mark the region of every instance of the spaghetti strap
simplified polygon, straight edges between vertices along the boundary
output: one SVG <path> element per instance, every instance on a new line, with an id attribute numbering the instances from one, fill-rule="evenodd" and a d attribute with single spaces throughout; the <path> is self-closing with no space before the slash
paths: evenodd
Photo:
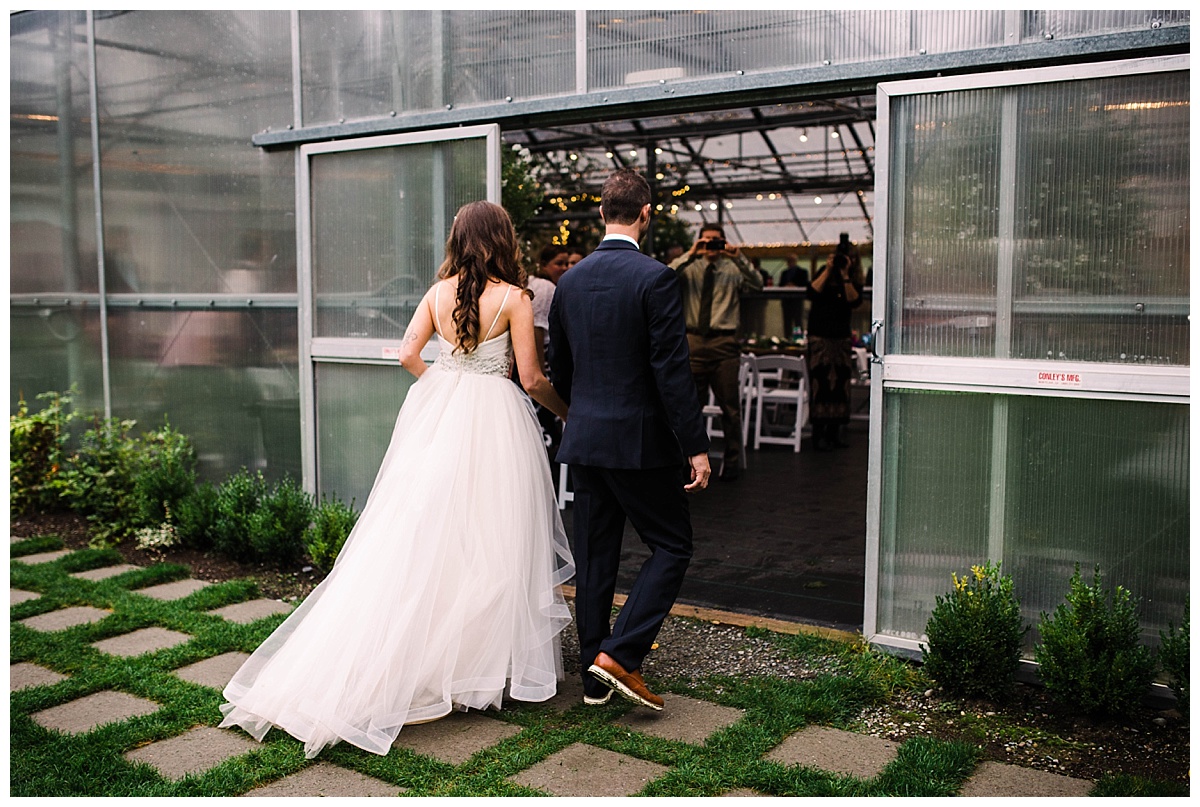
<path id="1" fill-rule="evenodd" d="M 486 341 L 491 337 L 492 331 L 497 323 L 505 305 L 513 286 L 508 284 L 505 295 L 493 321 L 482 341 Z"/>
<path id="2" fill-rule="evenodd" d="M 439 313 L 440 305 L 440 289 L 442 281 L 438 281 L 435 285 L 435 303 L 434 308 L 435 330 L 440 338 L 445 339 L 442 335 L 442 330 L 440 324 L 440 317 Z"/>

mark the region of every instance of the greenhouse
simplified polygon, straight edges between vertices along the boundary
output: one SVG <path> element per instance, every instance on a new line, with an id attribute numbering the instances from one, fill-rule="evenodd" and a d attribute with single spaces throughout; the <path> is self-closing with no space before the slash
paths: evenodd
<path id="1" fill-rule="evenodd" d="M 858 324 L 870 366 L 861 379 L 866 446 L 859 535 L 861 631 L 875 644 L 917 653 L 926 618 L 954 572 L 991 559 L 1015 577 L 1026 617 L 1053 610 L 1078 562 L 1138 594 L 1146 644 L 1182 613 L 1190 584 L 1190 123 L 1190 14 L 1185 11 L 412 11 L 24 11 L 10 15 L 10 402 L 76 386 L 80 405 L 152 428 L 166 420 L 194 441 L 204 477 L 217 481 L 245 466 L 273 480 L 292 475 L 311 493 L 364 502 L 411 378 L 395 361 L 401 334 L 440 264 L 448 225 L 460 205 L 480 197 L 510 205 L 519 175 L 538 178 L 529 221 L 564 242 L 596 224 L 593 198 L 608 171 L 627 163 L 645 172 L 662 204 L 646 251 L 660 254 L 674 228 L 718 220 L 776 282 L 785 254 L 815 268 L 844 231 L 859 245 L 874 278 Z M 775 284 L 757 297 L 755 335 L 786 337 L 786 290 Z"/>

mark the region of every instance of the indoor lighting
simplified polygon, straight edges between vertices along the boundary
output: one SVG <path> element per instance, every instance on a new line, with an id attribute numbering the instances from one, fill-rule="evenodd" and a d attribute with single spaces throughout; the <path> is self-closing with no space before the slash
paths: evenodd
<path id="1" fill-rule="evenodd" d="M 658 155 L 662 154 L 662 149 L 660 148 L 655 148 L 655 154 Z"/>
<path id="2" fill-rule="evenodd" d="M 760 193 L 756 195 L 756 200 L 760 201 L 763 199 L 763 195 Z"/>
<path id="3" fill-rule="evenodd" d="M 831 132 L 831 137 L 836 139 L 840 137 L 839 133 L 836 129 Z"/>
<path id="4" fill-rule="evenodd" d="M 734 204 L 730 201 L 726 201 L 725 204 L 726 209 L 732 209 Z"/>
<path id="5" fill-rule="evenodd" d="M 714 211 L 717 210 L 718 205 L 714 202 L 709 204 L 709 208 Z"/>
<path id="6" fill-rule="evenodd" d="M 578 160 L 578 156 L 576 153 L 572 153 L 568 156 L 570 160 L 574 161 Z"/>
<path id="7" fill-rule="evenodd" d="M 767 196 L 769 200 L 774 200 L 777 198 L 775 193 L 771 193 Z"/>
<path id="8" fill-rule="evenodd" d="M 698 203 L 694 205 L 696 212 L 701 212 L 703 209 L 703 205 L 699 203 Z"/>
<path id="9" fill-rule="evenodd" d="M 614 157 L 613 152 L 607 150 L 606 154 L 606 158 L 611 159 Z"/>
<path id="10" fill-rule="evenodd" d="M 632 149 L 629 153 L 631 157 L 636 157 L 637 155 L 637 151 Z"/>
<path id="11" fill-rule="evenodd" d="M 665 176 L 662 172 L 659 172 L 655 175 L 657 180 L 663 180 Z"/>
<path id="12" fill-rule="evenodd" d="M 822 199 L 820 196 L 816 196 L 815 198 L 814 196 L 814 203 L 818 205 L 822 203 Z"/>

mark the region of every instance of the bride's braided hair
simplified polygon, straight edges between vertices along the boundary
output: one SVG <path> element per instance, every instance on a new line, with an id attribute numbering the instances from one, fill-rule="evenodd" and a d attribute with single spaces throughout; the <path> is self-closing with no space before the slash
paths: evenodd
<path id="1" fill-rule="evenodd" d="M 459 277 L 453 319 L 460 350 L 469 353 L 476 348 L 480 339 L 479 302 L 490 278 L 527 290 L 527 276 L 522 264 L 518 240 L 510 218 L 501 206 L 485 201 L 476 201 L 464 205 L 455 216 L 446 245 L 446 257 L 438 272 L 439 279 Z"/>

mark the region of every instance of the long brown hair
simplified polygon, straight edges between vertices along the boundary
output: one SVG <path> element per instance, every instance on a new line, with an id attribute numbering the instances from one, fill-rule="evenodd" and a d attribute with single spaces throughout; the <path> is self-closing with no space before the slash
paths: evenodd
<path id="1" fill-rule="evenodd" d="M 527 285 L 526 272 L 522 266 L 520 249 L 510 217 L 501 206 L 485 201 L 475 201 L 462 206 L 455 216 L 446 245 L 446 257 L 438 272 L 439 279 L 459 277 L 453 320 L 460 349 L 469 353 L 477 347 L 480 338 L 479 301 L 491 278 L 523 288 Z"/>

